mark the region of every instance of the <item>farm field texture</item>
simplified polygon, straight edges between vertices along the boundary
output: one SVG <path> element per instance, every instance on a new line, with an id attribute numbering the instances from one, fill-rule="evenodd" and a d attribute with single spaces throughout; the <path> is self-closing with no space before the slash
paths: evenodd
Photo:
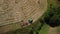
<path id="1" fill-rule="evenodd" d="M 45 11 L 47 7 L 47 0 L 0 0 L 0 27 L 1 25 L 0 30 L 1 34 L 3 32 L 7 32 L 8 31 L 17 29 L 22 28 L 21 26 L 21 22 L 20 21 L 24 20 L 22 21 L 27 20 L 29 20 L 27 19 L 32 18 L 33 19 L 33 23 L 34 22 L 40 18 L 41 15 L 42 17 L 42 15 Z M 22 22 L 22 24 L 23 24 L 23 23 Z"/>
<path id="2" fill-rule="evenodd" d="M 14 6 L 13 12 L 11 11 L 12 14 L 14 14 L 14 16 L 11 17 L 16 17 L 16 18 L 14 18 L 14 20 L 12 20 L 11 22 L 9 20 L 11 19 L 8 20 L 7 22 L 8 22 L 8 25 L 5 25 L 6 26 L 0 27 L 0 33 L 2 33 L 2 34 L 60 34 L 60 0 L 18 0 L 18 1 L 15 1 L 15 3 L 14 4 L 15 6 Z M 21 26 L 21 24 L 24 24 L 22 22 L 20 22 L 21 20 L 28 20 L 29 18 L 32 18 L 33 20 L 32 24 L 28 25 L 24 27 Z M 1 12 L 0 14 L 4 14 L 4 12 Z M 10 12 L 8 13 L 8 16 L 10 16 Z M 2 24 L 4 25 L 2 22 L 4 21 L 1 21 Z M 10 25 L 9 23 L 11 23 Z M 15 4 L 15 3 L 17 3 Z M 13 6 L 13 4 L 12 5 Z M 11 1 L 11 0 L 10 0 Z M 14 2 L 14 1 L 13 1 Z M 21 3 L 20 3 L 21 2 Z M 2 9 L 1 9 L 2 10 Z M 17 10 L 17 11 L 16 11 Z M 7 13 L 6 13 L 7 14 Z M 21 16 L 20 16 L 21 15 Z M 2 17 L 2 16 L 1 16 Z M 5 17 L 4 17 L 5 18 Z M 1 18 L 2 19 L 2 18 Z M 7 18 L 8 19 L 8 18 Z M 9 21 L 9 22 L 8 21 Z M 13 23 L 13 24 L 12 24 Z"/>
<path id="3" fill-rule="evenodd" d="M 3 25 L 13 23 L 15 23 L 22 20 L 29 20 L 27 19 L 32 18 L 34 21 L 38 19 L 38 17 L 40 17 L 44 12 L 44 11 L 47 7 L 47 1 L 45 0 L 46 1 L 40 0 L 12 0 L 14 1 L 10 0 L 0 0 L 0 6 L 1 4 L 0 9 L 0 26 Z M 43 2 L 44 2 L 44 3 L 43 4 Z M 40 8 L 40 6 L 41 6 L 41 7 Z"/>

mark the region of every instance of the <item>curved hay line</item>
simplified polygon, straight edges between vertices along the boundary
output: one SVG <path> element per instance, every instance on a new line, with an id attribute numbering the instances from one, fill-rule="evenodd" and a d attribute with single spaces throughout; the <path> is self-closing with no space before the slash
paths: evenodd
<path id="1" fill-rule="evenodd" d="M 27 19 L 32 18 L 34 23 L 39 17 L 40 19 L 40 15 L 41 17 L 42 15 L 45 11 L 47 7 L 47 0 L 0 0 L 1 1 L 0 6 L 1 4 L 0 9 L 0 26 L 9 24 L 14 23 L 20 22 L 22 20 L 29 20 Z M 6 26 L 4 30 L 6 30 L 6 28 L 10 26 L 7 26 L 7 27 Z M 1 29 L 3 29 L 5 27 L 1 27 L 3 28 L 0 28 Z"/>

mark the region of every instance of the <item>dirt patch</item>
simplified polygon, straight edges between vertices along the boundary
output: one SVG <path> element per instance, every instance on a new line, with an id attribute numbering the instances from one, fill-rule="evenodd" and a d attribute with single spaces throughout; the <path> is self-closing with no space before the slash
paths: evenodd
<path id="1" fill-rule="evenodd" d="M 57 34 L 57 27 L 49 27 L 48 34 Z"/>

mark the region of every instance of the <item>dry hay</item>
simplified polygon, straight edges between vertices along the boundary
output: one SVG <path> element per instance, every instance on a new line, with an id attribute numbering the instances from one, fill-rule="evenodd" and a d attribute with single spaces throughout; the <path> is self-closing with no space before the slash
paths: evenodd
<path id="1" fill-rule="evenodd" d="M 12 23 L 16 23 L 22 20 L 28 20 L 30 18 L 34 19 L 33 20 L 34 23 L 41 15 L 42 17 L 42 15 L 45 11 L 47 7 L 47 0 L 0 0 L 0 26 L 10 24 Z"/>

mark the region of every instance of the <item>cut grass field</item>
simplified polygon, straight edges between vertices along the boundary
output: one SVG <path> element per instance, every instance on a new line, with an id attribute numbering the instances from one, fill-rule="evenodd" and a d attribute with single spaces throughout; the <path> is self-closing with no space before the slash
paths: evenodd
<path id="1" fill-rule="evenodd" d="M 18 34 L 28 34 L 30 30 L 32 30 L 32 26 L 34 28 L 34 31 L 33 31 L 34 32 L 34 31 L 37 31 L 37 30 L 40 26 L 41 24 L 39 20 L 39 18 L 38 21 L 37 21 L 29 26 L 25 27 L 21 29 L 18 29 L 14 31 L 10 31 L 4 34 L 17 34 L 18 33 Z M 43 25 L 43 27 L 41 29 L 42 29 L 42 32 L 39 30 L 39 34 L 40 32 L 42 33 L 44 31 L 47 29 L 43 30 L 47 26 Z M 34 19 L 38 18 L 38 14 L 37 15 L 33 16 Z M 40 9 L 38 13 L 39 13 L 39 16 L 43 14 L 41 14 L 42 13 L 42 11 L 40 12 Z M 44 8 L 42 7 L 41 11 Z M 46 7 L 45 5 L 41 4 Z M 39 12 L 40 12 L 40 13 Z M 35 13 L 34 13 L 35 14 Z M 36 16 L 36 17 L 35 16 Z"/>
<path id="2" fill-rule="evenodd" d="M 7 1 L 7 0 L 4 0 L 2 1 L 2 0 L 0 0 L 2 2 L 0 3 L 1 4 L 1 8 L 0 9 L 2 9 L 2 10 L 0 10 L 0 15 L 1 17 L 0 17 L 0 26 L 2 26 L 2 25 L 7 25 L 7 24 L 15 23 L 22 20 L 28 20 L 29 18 L 32 18 L 34 21 L 37 20 L 45 11 L 44 11 L 47 8 L 47 0 L 13 0 L 13 1 L 12 0 L 9 0 Z M 6 8 L 5 10 L 3 10 L 4 8 Z M 18 2 L 18 3 L 15 3 L 15 2 Z M 39 3 L 38 2 L 39 2 Z M 5 5 L 6 4 L 6 5 Z M 8 6 L 8 7 L 7 6 Z M 41 7 L 40 7 L 41 6 Z M 7 8 L 6 7 L 7 7 Z M 9 10 L 8 10 L 9 9 Z M 12 10 L 11 9 L 12 9 Z M 7 11 L 7 12 L 6 12 Z M 3 14 L 3 15 L 2 15 Z"/>
<path id="3" fill-rule="evenodd" d="M 38 34 L 36 33 L 41 34 L 48 34 L 48 32 L 50 33 L 49 34 L 53 33 L 54 34 L 54 32 L 57 32 L 56 34 L 60 34 L 60 25 L 57 29 L 56 27 L 57 30 L 55 31 L 55 29 L 52 33 L 51 31 L 53 30 L 49 29 L 49 28 L 47 24 L 45 24 L 45 21 L 42 27 L 41 28 L 40 30 L 39 28 L 41 25 L 41 23 L 39 19 L 36 21 L 36 22 L 28 26 L 21 29 L 18 29 L 14 31 L 10 31 L 6 33 L 3 34 L 30 34 L 30 31 L 32 30 L 32 33 L 31 34 L 33 33 L 34 34 Z M 49 4 L 48 6 L 51 4 L 53 4 L 54 7 L 56 7 L 60 5 L 55 3 L 57 2 L 54 0 L 47 0 L 49 1 L 48 5 Z M 47 13 L 44 13 L 42 17 L 40 17 L 40 19 L 44 19 L 42 18 L 47 15 L 44 15 Z M 50 8 L 48 8 L 48 9 L 49 9 Z M 32 28 L 33 28 L 34 29 L 32 29 Z M 48 31 L 48 30 L 49 30 L 50 31 Z"/>
<path id="4" fill-rule="evenodd" d="M 22 23 L 19 21 L 24 20 L 22 21 L 26 20 L 30 20 L 28 19 L 32 18 L 34 23 L 39 17 L 40 19 L 40 15 L 41 17 L 42 15 L 45 11 L 47 7 L 47 0 L 7 0 L 9 1 L 5 0 L 0 0 L 0 6 L 1 4 L 0 8 L 1 6 L 0 10 L 1 8 L 0 13 L 0 26 L 1 26 L 3 27 L 0 27 L 0 31 L 2 32 L 6 32 L 11 30 L 15 30 L 15 29 L 21 28 L 21 24 L 17 25 L 19 24 L 15 24 L 16 23 Z M 6 24 L 8 26 L 5 26 Z M 14 24 L 12 24 L 13 22 Z M 11 24 L 11 25 L 10 26 L 10 24 Z M 16 25 L 16 28 L 15 27 Z M 8 29 L 8 30 L 7 31 L 7 29 Z M 4 26 L 3 26 L 3 25 L 4 25 Z"/>

